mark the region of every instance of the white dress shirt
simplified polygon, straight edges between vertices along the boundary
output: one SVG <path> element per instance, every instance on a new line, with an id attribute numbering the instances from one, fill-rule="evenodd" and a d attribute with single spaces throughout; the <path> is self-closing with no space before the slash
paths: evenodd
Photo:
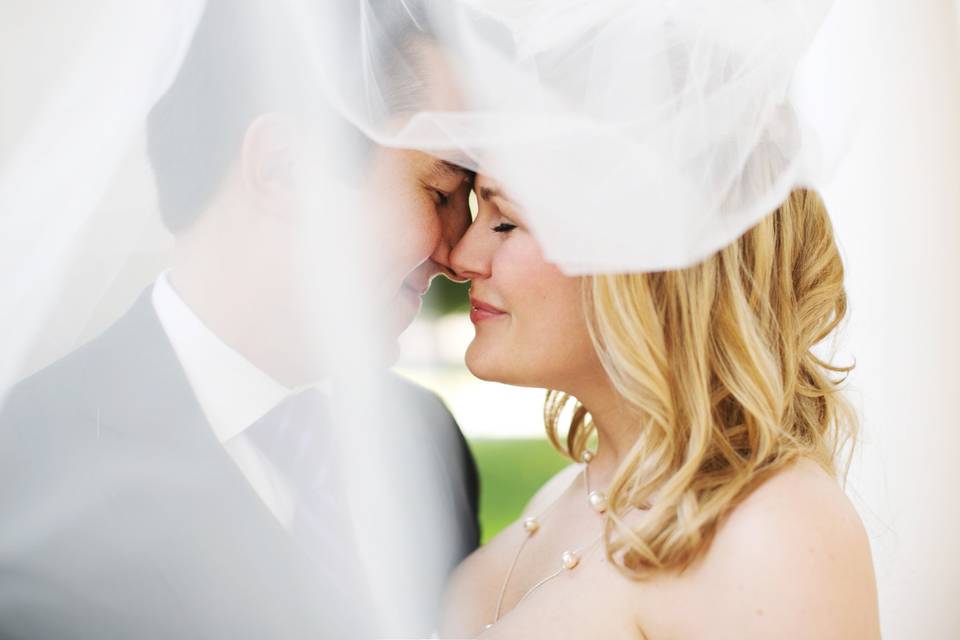
<path id="1" fill-rule="evenodd" d="M 262 500 L 283 526 L 289 528 L 293 518 L 294 504 L 290 488 L 268 460 L 259 451 L 243 431 L 288 397 L 300 390 L 286 387 L 258 368 L 226 344 L 204 324 L 175 291 L 165 272 L 155 282 L 152 292 L 152 302 L 161 324 L 171 343 L 201 408 L 218 439 Z"/>

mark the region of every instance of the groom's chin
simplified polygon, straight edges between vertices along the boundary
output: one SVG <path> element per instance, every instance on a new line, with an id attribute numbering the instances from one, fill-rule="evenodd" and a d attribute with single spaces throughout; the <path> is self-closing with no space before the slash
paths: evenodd
<path id="1" fill-rule="evenodd" d="M 392 298 L 384 311 L 385 322 L 383 328 L 389 334 L 388 338 L 394 345 L 395 351 L 397 338 L 411 326 L 422 307 L 422 300 L 420 296 L 403 286 Z"/>

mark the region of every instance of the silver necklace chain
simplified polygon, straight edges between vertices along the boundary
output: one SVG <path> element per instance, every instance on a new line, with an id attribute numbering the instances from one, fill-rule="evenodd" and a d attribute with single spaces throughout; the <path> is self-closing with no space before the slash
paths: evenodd
<path id="1" fill-rule="evenodd" d="M 493 621 L 484 628 L 490 628 L 501 619 L 503 601 L 511 578 L 521 555 L 527 544 L 540 529 L 540 524 L 559 504 L 561 494 L 543 511 L 538 515 L 525 518 L 523 524 L 525 535 L 516 552 L 504 578 L 497 599 Z M 535 590 L 566 572 L 573 571 L 580 563 L 581 558 L 595 547 L 603 537 L 602 533 L 589 543 L 573 550 L 564 551 L 561 556 L 560 568 L 540 580 L 527 589 L 515 604 L 514 608 L 524 601 Z M 589 505 L 595 512 L 602 514 L 606 511 L 607 503 L 605 493 L 598 491 L 590 491 L 589 465 L 595 454 L 589 451 L 584 451 L 582 457 L 584 463 L 583 476 Z"/>

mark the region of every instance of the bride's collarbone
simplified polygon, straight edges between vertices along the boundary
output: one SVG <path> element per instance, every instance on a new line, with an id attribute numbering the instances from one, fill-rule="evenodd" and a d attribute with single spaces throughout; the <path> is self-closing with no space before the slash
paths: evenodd
<path id="1" fill-rule="evenodd" d="M 629 579 L 621 575 L 606 560 L 601 546 L 583 555 L 576 570 L 563 572 L 555 578 L 532 591 L 522 602 L 518 602 L 531 587 L 548 575 L 561 568 L 558 549 L 567 546 L 562 544 L 545 544 L 538 552 L 532 553 L 528 567 L 518 565 L 515 571 L 516 586 L 509 588 L 505 596 L 501 619 L 482 637 L 499 638 L 645 638 L 637 624 L 634 606 L 634 590 Z M 485 631 L 483 624 L 475 632 Z"/>
<path id="2" fill-rule="evenodd" d="M 629 580 L 620 574 L 606 559 L 602 539 L 602 517 L 587 506 L 580 488 L 571 495 L 569 491 L 558 497 L 547 513 L 528 511 L 490 543 L 487 582 L 496 586 L 494 598 L 499 597 L 503 582 L 516 558 L 516 563 L 504 590 L 500 618 L 505 617 L 517 607 L 537 609 L 541 593 L 576 596 L 573 601 L 563 596 L 564 608 L 573 613 L 580 607 L 570 603 L 590 601 L 584 595 L 598 590 L 611 596 L 610 605 L 629 589 Z M 534 519 L 533 532 L 527 523 L 528 519 Z M 490 609 L 495 612 L 495 600 Z M 548 594 L 545 602 L 552 600 Z"/>
<path id="3" fill-rule="evenodd" d="M 505 594 L 501 619 L 482 637 L 568 638 L 635 638 L 645 640 L 657 637 L 671 637 L 673 632 L 684 627 L 677 620 L 689 615 L 689 603 L 682 598 L 696 594 L 686 577 L 667 574 L 640 581 L 627 577 L 606 557 L 602 542 L 583 554 L 575 571 L 566 571 L 524 596 L 529 588 L 560 567 L 560 557 L 572 536 L 582 539 L 585 529 L 574 530 L 572 522 L 567 537 L 556 531 L 554 536 L 544 535 L 539 546 L 531 544 L 517 563 L 511 583 Z M 508 548 L 498 553 L 497 566 L 508 566 L 512 559 Z M 475 633 L 479 634 L 490 620 L 476 623 Z M 493 610 L 493 600 L 483 608 Z"/>
<path id="4" fill-rule="evenodd" d="M 460 569 L 457 583 L 467 585 L 471 593 L 469 608 L 463 619 L 462 635 L 479 633 L 497 618 L 497 604 L 502 594 L 499 621 L 488 631 L 492 638 L 505 629 L 510 629 L 511 637 L 593 637 L 604 627 L 599 637 L 644 637 L 635 620 L 635 588 L 632 582 L 607 561 L 602 540 L 603 517 L 587 500 L 581 465 L 571 465 L 545 484 L 529 504 L 523 515 L 474 554 Z M 548 633 L 546 628 L 526 628 L 542 617 L 562 625 Z M 597 615 L 603 619 L 598 628 Z"/>

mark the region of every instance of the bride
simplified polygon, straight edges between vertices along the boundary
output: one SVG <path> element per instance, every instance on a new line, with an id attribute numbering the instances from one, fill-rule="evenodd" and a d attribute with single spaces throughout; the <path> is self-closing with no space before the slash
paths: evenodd
<path id="1" fill-rule="evenodd" d="M 472 281 L 470 293 L 476 335 L 465 356 L 469 370 L 482 379 L 549 389 L 544 414 L 548 438 L 574 463 L 541 487 L 519 519 L 460 565 L 449 585 L 440 637 L 539 638 L 878 638 L 879 632 L 876 588 L 868 540 L 860 519 L 837 481 L 844 471 L 838 455 L 854 434 L 854 420 L 839 390 L 838 377 L 850 369 L 824 361 L 813 351 L 843 320 L 846 303 L 842 265 L 825 207 L 815 192 L 797 189 L 773 212 L 737 240 L 691 268 L 659 272 L 569 277 L 545 260 L 517 205 L 501 183 L 480 175 L 475 186 L 479 204 L 476 220 L 452 253 L 453 267 Z M 590 234 L 590 220 L 585 215 L 582 232 Z"/>

